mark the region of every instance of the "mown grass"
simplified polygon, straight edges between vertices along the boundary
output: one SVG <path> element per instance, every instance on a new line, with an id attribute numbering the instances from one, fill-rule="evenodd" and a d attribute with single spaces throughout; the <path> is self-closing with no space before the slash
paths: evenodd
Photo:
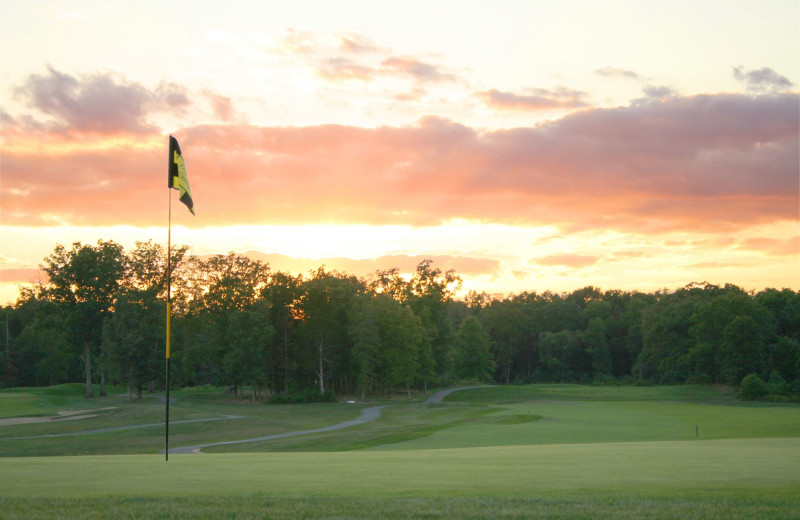
<path id="1" fill-rule="evenodd" d="M 60 499 L 63 508 L 72 507 L 69 517 L 91 517 L 92 510 L 115 511 L 114 517 L 143 513 L 148 517 L 254 518 L 261 516 L 280 518 L 498 518 L 494 509 L 505 503 L 508 507 L 506 518 L 547 517 L 581 518 L 616 517 L 627 509 L 641 512 L 654 505 L 661 509 L 648 517 L 733 518 L 792 518 L 800 504 L 800 439 L 733 440 L 533 446 L 387 452 L 229 454 L 172 456 L 169 463 L 156 456 L 0 458 L 0 489 L 4 489 L 3 511 L 14 511 L 21 518 L 39 508 L 40 502 Z M 420 516 L 412 515 L 397 505 L 408 506 Z M 685 516 L 693 508 L 701 513 Z"/>
<path id="2" fill-rule="evenodd" d="M 7 520 L 45 520 L 68 517 L 89 520 L 104 520 L 112 516 L 117 520 L 142 519 L 160 520 L 194 518 L 206 518 L 222 520 L 279 519 L 293 520 L 312 519 L 360 520 L 365 519 L 406 520 L 428 519 L 471 520 L 571 519 L 580 520 L 595 520 L 599 518 L 630 520 L 653 518 L 668 520 L 740 520 L 767 519 L 782 520 L 797 519 L 796 502 L 788 499 L 761 498 L 757 499 L 720 497 L 679 499 L 616 497 L 584 497 L 577 499 L 504 498 L 489 496 L 446 498 L 425 497 L 407 498 L 332 498 L 280 497 L 259 494 L 243 496 L 208 496 L 167 498 L 131 497 L 49 499 L 0 498 L 0 508 Z"/>
<path id="3" fill-rule="evenodd" d="M 58 410 L 83 409 L 114 407 L 110 410 L 96 410 L 97 417 L 78 420 L 61 420 L 45 423 L 5 425 L 0 428 L 0 456 L 42 456 L 155 453 L 164 448 L 164 434 L 165 408 L 156 395 L 147 395 L 141 400 L 128 403 L 125 396 L 114 393 L 108 397 L 83 398 L 83 385 L 61 385 L 54 389 L 8 389 L 0 391 L 0 409 L 5 417 L 42 415 L 55 416 Z M 359 415 L 362 405 L 324 404 L 306 404 L 286 406 L 265 405 L 238 399 L 223 393 L 221 389 L 192 389 L 170 393 L 176 400 L 170 407 L 170 446 L 181 446 L 235 439 L 244 439 L 284 432 L 312 429 L 353 419 Z M 82 435 L 5 440 L 10 437 L 44 436 L 123 426 L 148 424 L 153 426 L 87 435 Z M 220 418 L 226 415 L 242 415 L 241 419 L 179 424 L 181 420 Z"/>
<path id="4" fill-rule="evenodd" d="M 171 455 L 169 462 L 155 452 L 163 447 L 163 427 L 82 436 L 11 441 L 2 439 L 21 431 L 48 432 L 53 423 L 0 428 L 0 514 L 0 518 L 203 518 L 226 519 L 271 518 L 387 519 L 436 518 L 468 519 L 577 518 L 800 519 L 800 405 L 756 406 L 740 403 L 726 389 L 705 387 L 601 387 L 570 385 L 478 388 L 454 394 L 440 405 L 395 400 L 375 422 L 325 434 L 205 449 L 245 453 L 205 453 L 198 455 Z M 364 405 L 327 404 L 271 406 L 236 400 L 217 389 L 195 389 L 172 393 L 179 399 L 170 409 L 174 418 L 243 415 L 245 419 L 171 426 L 171 447 L 310 429 L 355 418 Z M 103 407 L 116 398 L 119 406 L 96 417 L 59 426 L 115 425 L 163 418 L 164 406 L 152 398 L 128 405 L 121 397 L 89 399 Z M 90 408 L 67 387 L 52 391 L 53 399 L 77 408 Z M 8 395 L 26 392 L 0 390 L 0 409 Z M 48 394 L 41 388 L 27 393 L 39 399 Z M 45 454 L 76 455 L 86 453 L 94 455 L 39 457 Z M 30 411 L 31 400 L 15 409 Z M 105 453 L 135 453 L 131 455 L 96 455 Z"/>

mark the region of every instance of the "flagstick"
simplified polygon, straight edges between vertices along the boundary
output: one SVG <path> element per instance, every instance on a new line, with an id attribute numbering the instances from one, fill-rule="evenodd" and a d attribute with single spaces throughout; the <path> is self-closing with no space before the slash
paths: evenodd
<path id="1" fill-rule="evenodd" d="M 171 188 L 168 189 L 169 199 L 168 234 L 167 263 L 167 305 L 166 328 L 166 418 L 165 441 L 165 460 L 168 461 L 169 447 L 169 415 L 170 393 L 170 342 L 171 332 L 170 328 L 171 324 L 171 192 Z"/>

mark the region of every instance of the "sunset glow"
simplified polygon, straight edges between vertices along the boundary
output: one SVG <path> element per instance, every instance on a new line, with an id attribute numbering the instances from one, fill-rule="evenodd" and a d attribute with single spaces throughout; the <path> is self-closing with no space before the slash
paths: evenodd
<path id="1" fill-rule="evenodd" d="M 463 276 L 463 289 L 499 295 L 524 291 L 566 291 L 589 285 L 607 289 L 640 290 L 674 289 L 692 282 L 733 283 L 754 291 L 768 287 L 800 289 L 800 89 L 800 8 L 796 1 L 674 2 L 667 7 L 641 2 L 505 2 L 495 9 L 481 3 L 437 2 L 279 2 L 138 2 L 134 4 L 18 2 L 8 6 L 0 22 L 0 249 L 0 304 L 15 301 L 21 285 L 37 279 L 39 263 L 59 244 L 113 240 L 129 248 L 148 239 L 167 244 L 167 135 L 177 136 L 185 158 L 197 215 L 189 214 L 173 194 L 172 243 L 189 245 L 193 254 L 239 252 L 269 262 L 273 270 L 305 272 L 320 265 L 361 276 L 394 266 L 406 273 L 425 257 Z"/>

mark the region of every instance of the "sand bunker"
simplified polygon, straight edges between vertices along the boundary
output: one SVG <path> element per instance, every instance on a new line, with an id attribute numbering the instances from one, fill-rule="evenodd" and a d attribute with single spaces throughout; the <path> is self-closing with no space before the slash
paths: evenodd
<path id="1" fill-rule="evenodd" d="M 61 411 L 57 412 L 57 416 L 16 417 L 6 418 L 0 419 L 0 426 L 37 423 L 58 422 L 62 421 L 77 420 L 95 417 L 99 414 L 90 412 L 96 412 L 106 410 L 115 409 L 116 407 L 101 408 L 82 410 L 75 410 Z"/>

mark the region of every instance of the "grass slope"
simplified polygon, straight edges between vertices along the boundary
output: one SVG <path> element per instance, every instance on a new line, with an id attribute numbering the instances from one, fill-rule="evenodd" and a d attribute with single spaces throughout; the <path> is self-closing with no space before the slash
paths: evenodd
<path id="1" fill-rule="evenodd" d="M 53 424 L 21 425 L 0 429 L 0 453 L 25 457 L 0 457 L 0 518 L 273 518 L 388 519 L 433 518 L 766 518 L 797 518 L 800 510 L 800 406 L 743 405 L 723 390 L 705 387 L 588 387 L 573 385 L 538 385 L 521 387 L 499 387 L 458 392 L 438 406 L 397 400 L 378 421 L 345 430 L 299 438 L 215 448 L 250 452 L 171 456 L 169 462 L 153 452 L 162 446 L 163 430 L 128 430 L 89 436 L 16 441 L 2 440 L 21 431 L 49 431 Z M 259 436 L 272 432 L 307 429 L 354 418 L 359 406 L 325 405 L 263 406 L 234 401 L 215 390 L 177 392 L 176 411 L 183 418 L 238 413 L 246 419 L 176 426 L 176 437 L 187 444 Z M 164 411 L 155 399 L 129 405 L 119 398 L 119 407 L 96 418 L 60 425 L 114 424 L 153 417 Z M 45 392 L 34 388 L 27 404 L 19 405 L 19 391 L 0 391 L 0 409 L 13 400 L 17 410 L 30 411 Z M 26 456 L 46 454 L 110 453 L 113 449 L 134 455 L 51 457 Z M 90 408 L 65 388 L 55 397 L 76 408 Z M 92 400 L 96 407 L 109 406 L 110 398 Z"/>
<path id="2" fill-rule="evenodd" d="M 309 518 L 414 518 L 397 505 L 413 503 L 412 509 L 429 518 L 471 517 L 453 513 L 475 507 L 482 514 L 471 518 L 497 518 L 494 507 L 499 504 L 509 507 L 507 518 L 547 517 L 564 513 L 564 518 L 590 518 L 658 505 L 656 517 L 735 518 L 730 509 L 759 518 L 792 518 L 800 504 L 800 439 L 698 441 L 530 446 L 383 452 L 235 454 L 171 456 L 169 463 L 156 456 L 29 457 L 0 459 L 0 486 L 4 491 L 0 504 L 6 518 L 27 517 L 55 499 L 70 516 L 92 518 L 92 511 L 125 510 L 133 516 L 247 518 L 269 515 L 276 518 L 300 518 L 297 507 L 305 507 Z M 687 510 L 703 511 L 686 516 Z M 218 517 L 214 510 L 227 511 Z M 529 507 L 541 513 L 533 516 Z"/>

